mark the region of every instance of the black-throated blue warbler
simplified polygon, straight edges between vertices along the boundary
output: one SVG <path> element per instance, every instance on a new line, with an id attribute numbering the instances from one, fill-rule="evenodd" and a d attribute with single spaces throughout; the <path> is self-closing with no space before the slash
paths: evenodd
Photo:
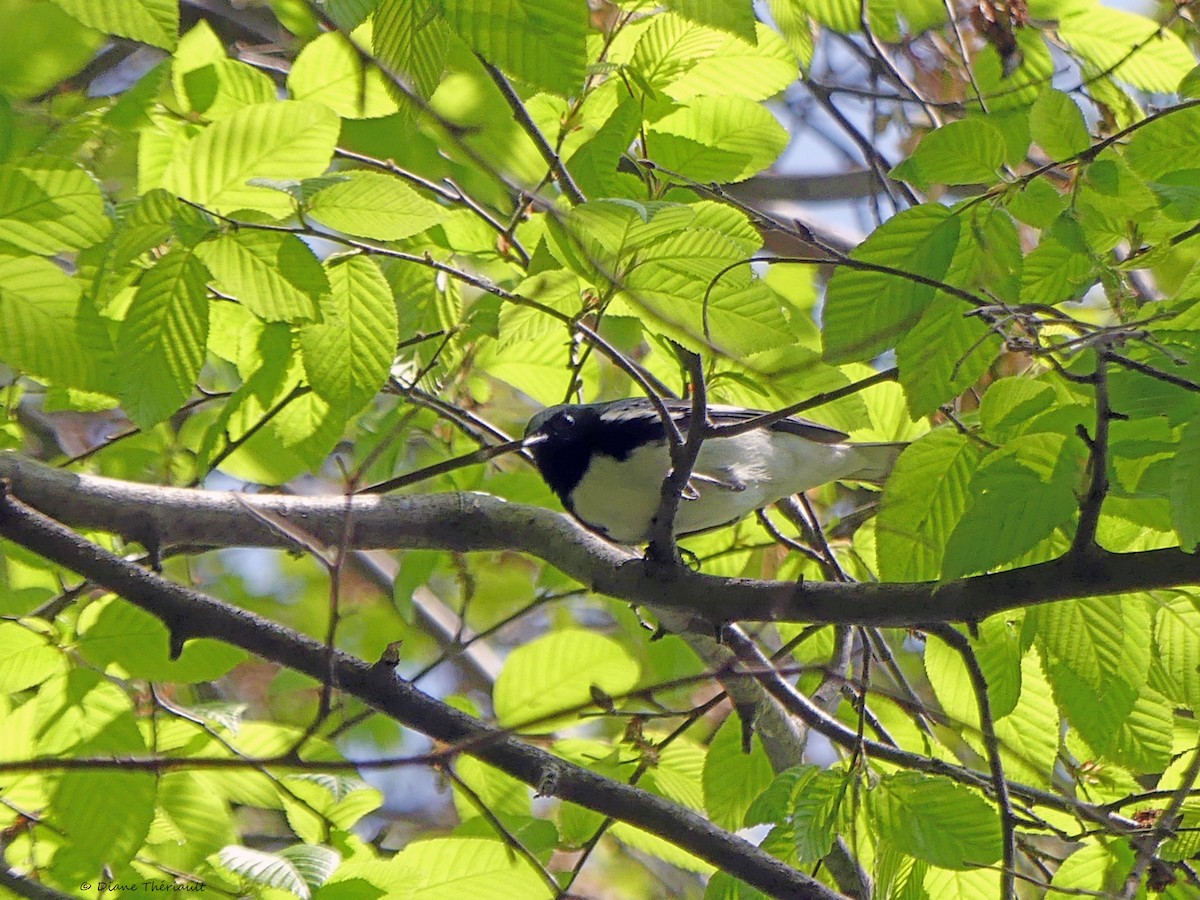
<path id="1" fill-rule="evenodd" d="M 650 540 L 653 518 L 659 509 L 661 485 L 671 466 L 666 427 L 658 409 L 646 398 L 599 403 L 558 405 L 540 411 L 528 422 L 524 441 L 545 481 L 564 505 L 582 524 L 618 543 L 636 544 Z M 904 444 L 852 444 L 845 433 L 796 416 L 734 435 L 705 439 L 673 524 L 677 536 L 722 527 L 783 498 L 835 480 L 883 481 Z M 735 407 L 708 406 L 708 420 L 715 426 L 743 423 L 765 413 Z M 682 434 L 687 434 L 691 403 L 666 399 L 663 403 Z"/>

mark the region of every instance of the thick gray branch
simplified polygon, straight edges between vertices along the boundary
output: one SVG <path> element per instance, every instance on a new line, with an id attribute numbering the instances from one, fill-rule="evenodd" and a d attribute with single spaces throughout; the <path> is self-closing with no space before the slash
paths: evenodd
<path id="1" fill-rule="evenodd" d="M 355 548 L 414 548 L 472 551 L 518 550 L 543 560 L 596 591 L 634 603 L 685 610 L 711 621 L 787 621 L 908 627 L 935 621 L 976 621 L 996 612 L 1051 601 L 1200 583 L 1200 557 L 1173 548 L 1120 554 L 1098 549 L 1015 570 L 946 582 L 890 583 L 777 582 L 709 576 L 687 570 L 648 566 L 634 551 L 608 543 L 565 517 L 546 509 L 507 502 L 485 494 L 455 493 L 408 496 L 357 496 L 349 503 L 340 495 L 309 497 L 221 492 L 159 487 L 64 472 L 12 454 L 0 454 L 0 477 L 11 481 L 14 495 L 53 518 L 73 526 L 111 531 L 155 549 L 174 545 L 219 547 L 244 546 L 287 548 L 294 546 L 272 518 L 333 547 L 344 535 L 343 518 L 348 507 L 354 518 L 350 541 Z"/>
<path id="2" fill-rule="evenodd" d="M 168 580 L 117 557 L 16 500 L 0 496 L 0 534 L 110 590 L 162 620 L 172 632 L 172 642 L 180 647 L 185 639 L 206 637 L 221 640 L 335 686 L 401 723 L 450 746 L 451 750 L 476 756 L 534 787 L 541 793 L 575 803 L 655 833 L 774 897 L 802 900 L 838 900 L 840 895 L 748 842 L 713 825 L 698 814 L 665 799 L 574 765 L 438 701 L 397 676 L 389 664 L 372 665 L 265 619 Z"/>

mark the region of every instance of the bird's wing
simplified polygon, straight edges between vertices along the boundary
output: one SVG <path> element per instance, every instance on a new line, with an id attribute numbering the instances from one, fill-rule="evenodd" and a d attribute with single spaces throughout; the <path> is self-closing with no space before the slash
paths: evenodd
<path id="1" fill-rule="evenodd" d="M 768 427 L 773 431 L 787 433 L 819 443 L 829 444 L 840 443 L 849 439 L 847 434 L 831 427 L 793 415 L 773 423 Z M 729 425 L 747 421 L 768 414 L 764 411 L 719 404 L 708 405 L 708 416 L 715 425 Z M 665 400 L 664 404 L 682 430 L 686 430 L 691 411 L 691 404 L 688 400 Z M 658 414 L 647 399 L 630 400 L 630 414 Z"/>

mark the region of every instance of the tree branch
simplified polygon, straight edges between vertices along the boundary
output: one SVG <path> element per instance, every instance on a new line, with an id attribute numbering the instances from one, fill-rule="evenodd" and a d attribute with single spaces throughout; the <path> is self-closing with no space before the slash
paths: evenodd
<path id="1" fill-rule="evenodd" d="M 1119 554 L 1098 548 L 1083 561 L 1070 555 L 1022 568 L 944 582 L 883 583 L 781 582 L 704 575 L 682 567 L 652 566 L 631 549 L 611 544 L 561 514 L 543 508 L 511 503 L 482 493 L 449 493 L 408 496 L 356 496 L 349 505 L 343 495 L 302 497 L 271 494 L 245 494 L 152 486 L 57 470 L 13 454 L 0 454 L 0 477 L 11 480 L 14 495 L 49 516 L 74 527 L 106 530 L 150 546 L 190 545 L 204 547 L 248 546 L 287 549 L 293 545 L 251 510 L 293 520 L 316 539 L 333 547 L 340 539 L 347 508 L 356 521 L 351 545 L 357 549 L 437 549 L 463 552 L 518 551 L 537 557 L 597 592 L 637 604 L 684 610 L 711 621 L 782 621 L 912 627 L 933 621 L 974 622 L 994 613 L 1059 600 L 1200 584 L 1200 556 L 1173 548 Z"/>
<path id="2" fill-rule="evenodd" d="M 220 640 L 321 681 L 331 677 L 336 687 L 411 728 L 479 758 L 543 792 L 648 830 L 774 897 L 838 900 L 839 894 L 684 807 L 570 763 L 486 725 L 416 689 L 384 664 L 372 665 L 256 615 L 170 581 L 114 555 L 10 496 L 0 499 L 0 534 L 116 593 L 166 623 L 177 645 L 181 638 L 209 637 Z"/>

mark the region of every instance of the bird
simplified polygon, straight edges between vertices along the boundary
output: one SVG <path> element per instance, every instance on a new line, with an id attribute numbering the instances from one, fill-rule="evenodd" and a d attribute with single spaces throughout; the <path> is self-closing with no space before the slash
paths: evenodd
<path id="1" fill-rule="evenodd" d="M 660 503 L 661 486 L 671 467 L 669 440 L 661 412 L 648 398 L 636 398 L 606 402 L 556 405 L 541 410 L 528 421 L 523 441 L 544 481 L 569 512 L 587 528 L 615 542 L 632 545 L 649 542 Z M 883 482 L 905 445 L 901 443 L 851 443 L 842 431 L 798 417 L 789 417 L 730 436 L 704 439 L 689 482 L 682 495 L 672 529 L 677 537 L 717 529 L 782 499 L 835 480 Z M 720 405 L 707 406 L 707 419 L 716 427 L 742 423 L 766 414 L 756 410 Z M 687 401 L 664 399 L 661 403 L 684 437 L 687 433 L 693 406 Z"/>

